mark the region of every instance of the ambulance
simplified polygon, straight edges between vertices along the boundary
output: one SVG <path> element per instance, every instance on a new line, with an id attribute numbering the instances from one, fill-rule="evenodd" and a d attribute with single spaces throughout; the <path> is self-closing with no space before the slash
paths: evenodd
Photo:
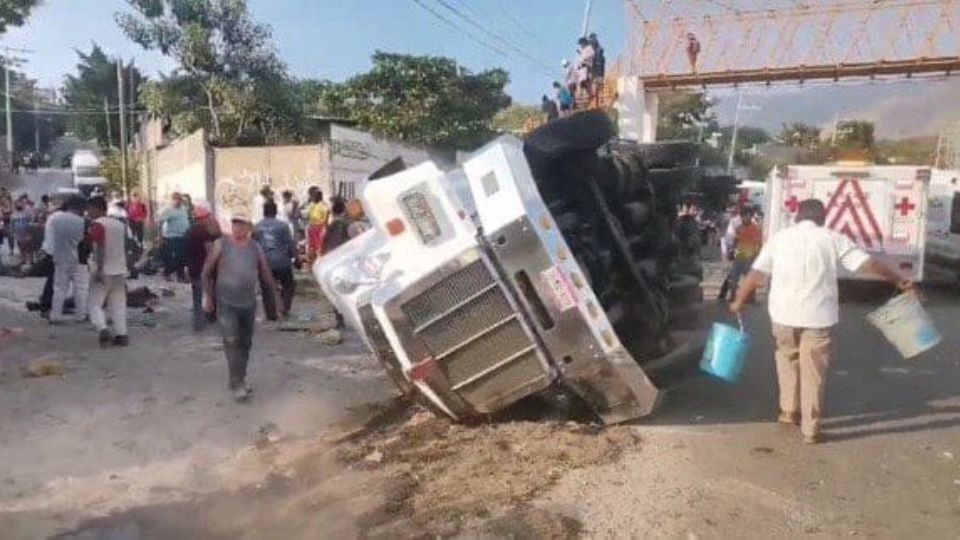
<path id="1" fill-rule="evenodd" d="M 921 281 L 925 279 L 925 255 L 927 228 L 926 222 L 928 197 L 932 171 L 930 167 L 914 166 L 883 166 L 852 162 L 840 162 L 830 165 L 802 165 L 790 166 L 770 178 L 768 205 L 765 233 L 769 236 L 793 224 L 800 202 L 812 198 L 822 201 L 826 208 L 826 227 L 845 235 L 865 250 L 912 280 Z M 847 274 L 842 277 L 848 279 L 871 279 Z"/>

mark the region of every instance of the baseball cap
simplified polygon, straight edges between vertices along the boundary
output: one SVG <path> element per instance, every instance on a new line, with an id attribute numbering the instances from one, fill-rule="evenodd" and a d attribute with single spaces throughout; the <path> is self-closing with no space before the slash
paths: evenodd
<path id="1" fill-rule="evenodd" d="M 231 217 L 231 222 L 242 222 L 252 224 L 252 221 L 250 217 L 246 212 L 239 211 L 233 213 Z"/>
<path id="2" fill-rule="evenodd" d="M 194 219 L 199 220 L 205 219 L 211 215 L 212 213 L 210 209 L 204 205 L 195 205 L 194 210 Z"/>

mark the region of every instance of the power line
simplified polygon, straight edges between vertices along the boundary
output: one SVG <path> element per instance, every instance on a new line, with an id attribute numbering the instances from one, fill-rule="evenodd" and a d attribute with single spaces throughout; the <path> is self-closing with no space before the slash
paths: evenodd
<path id="1" fill-rule="evenodd" d="M 504 6 L 500 6 L 499 10 L 501 15 L 515 28 L 532 40 L 529 44 L 542 43 L 544 40 L 526 27 Z M 490 15 L 482 13 L 470 0 L 460 0 L 461 5 L 478 17 L 483 18 Z"/>
<path id="2" fill-rule="evenodd" d="M 485 26 L 455 7 L 445 0 L 436 0 L 434 1 L 468 24 L 478 29 L 490 38 L 505 46 L 527 60 L 533 65 L 546 71 L 545 75 L 552 76 L 556 75 L 551 68 L 541 60 L 536 58 L 531 55 L 521 47 L 519 47 L 509 40 L 498 34 L 490 30 Z"/>
<path id="3" fill-rule="evenodd" d="M 427 5 L 421 0 L 411 0 L 416 4 L 444 23 L 454 30 L 460 35 L 464 36 L 485 48 L 490 50 L 507 60 L 511 60 L 515 57 L 496 45 L 491 43 L 472 32 L 455 23 L 445 16 L 433 8 Z M 547 74 L 550 78 L 554 74 Z"/>

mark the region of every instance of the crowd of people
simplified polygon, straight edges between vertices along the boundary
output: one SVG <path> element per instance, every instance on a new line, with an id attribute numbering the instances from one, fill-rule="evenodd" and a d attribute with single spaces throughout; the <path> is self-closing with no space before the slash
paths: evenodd
<path id="1" fill-rule="evenodd" d="M 252 393 L 245 379 L 252 344 L 258 289 L 265 317 L 272 322 L 290 316 L 296 289 L 295 271 L 305 260 L 311 263 L 369 228 L 361 202 L 334 197 L 328 206 L 319 187 L 310 187 L 301 205 L 292 192 L 284 191 L 278 200 L 270 187 L 264 187 L 256 196 L 253 215 L 238 211 L 229 216 L 230 230 L 225 233 L 211 208 L 202 201 L 194 203 L 186 194 L 174 193 L 152 222 L 156 229 L 154 249 L 143 259 L 142 241 L 149 221 L 149 209 L 137 193 L 125 200 L 115 193 L 108 197 L 99 192 L 87 199 L 72 194 L 55 206 L 46 195 L 35 205 L 26 194 L 14 199 L 8 192 L 0 192 L 3 226 L 0 241 L 11 239 L 10 256 L 19 253 L 19 264 L 30 269 L 22 274 L 46 277 L 39 301 L 26 303 L 29 310 L 37 311 L 53 325 L 90 323 L 102 348 L 130 345 L 127 323 L 127 279 L 150 265 L 150 259 L 160 259 L 158 271 L 168 280 L 178 279 L 191 284 L 193 329 L 199 332 L 215 321 L 222 335 L 229 371 L 229 386 L 238 402 L 248 399 Z"/>
<path id="2" fill-rule="evenodd" d="M 599 107 L 606 69 L 605 52 L 594 32 L 578 40 L 576 60 L 572 63 L 565 59 L 561 65 L 566 69 L 566 77 L 563 82 L 553 81 L 553 99 L 543 94 L 540 108 L 548 121 L 567 116 L 573 113 L 578 108 L 578 100 L 585 101 L 587 107 Z"/>

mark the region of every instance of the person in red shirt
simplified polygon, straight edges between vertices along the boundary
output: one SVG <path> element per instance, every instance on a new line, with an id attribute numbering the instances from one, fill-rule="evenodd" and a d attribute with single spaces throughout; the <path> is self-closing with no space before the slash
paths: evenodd
<path id="1" fill-rule="evenodd" d="M 145 223 L 148 216 L 148 210 L 147 205 L 143 202 L 139 193 L 134 191 L 127 206 L 127 211 L 130 228 L 141 246 L 143 242 Z"/>

